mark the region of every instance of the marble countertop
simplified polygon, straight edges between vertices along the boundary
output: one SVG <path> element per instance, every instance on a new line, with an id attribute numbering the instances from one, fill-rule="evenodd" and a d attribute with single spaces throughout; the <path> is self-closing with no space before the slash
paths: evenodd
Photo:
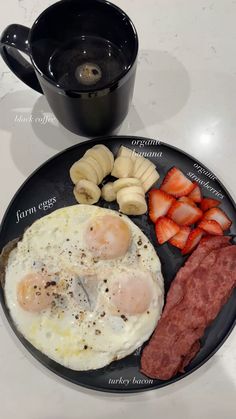
<path id="1" fill-rule="evenodd" d="M 138 67 L 133 104 L 127 117 L 120 129 L 120 134 L 130 134 L 156 138 L 180 148 L 197 158 L 216 174 L 236 200 L 235 156 L 236 152 L 236 120 L 235 116 L 236 96 L 236 59 L 234 54 L 236 39 L 235 17 L 236 13 L 236 0 L 145 0 L 114 0 L 132 19 L 139 33 L 140 47 Z M 162 389 L 135 395 L 118 395 L 104 394 L 72 386 L 52 374 L 38 364 L 22 347 L 10 330 L 2 314 L 0 321 L 0 413 L 1 419 L 78 419 L 106 418 L 120 419 L 124 417 L 147 418 L 184 418 L 233 419 L 235 415 L 236 373 L 236 334 L 235 329 L 220 350 L 199 370 L 177 383 Z M 0 59 L 0 217 L 2 217 L 11 198 L 28 175 L 47 159 L 62 150 L 85 139 L 74 135 L 61 127 L 53 116 L 44 98 L 26 86 L 9 71 L 4 62 Z M 20 23 L 30 27 L 41 11 L 54 1 L 46 0 L 9 0 L 1 6 L 0 21 L 2 31 L 9 23 Z"/>

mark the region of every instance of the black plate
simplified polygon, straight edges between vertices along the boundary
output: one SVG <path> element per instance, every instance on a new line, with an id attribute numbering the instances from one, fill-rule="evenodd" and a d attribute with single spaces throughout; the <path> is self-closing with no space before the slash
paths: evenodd
<path id="1" fill-rule="evenodd" d="M 206 167 L 185 153 L 173 147 L 154 140 L 137 137 L 115 136 L 88 141 L 72 147 L 50 159 L 32 174 L 18 191 L 9 205 L 3 220 L 0 233 L 0 250 L 13 239 L 22 235 L 25 229 L 39 218 L 59 208 L 75 204 L 72 191 L 73 187 L 69 177 L 69 168 L 76 160 L 80 158 L 89 147 L 99 143 L 105 143 L 115 154 L 122 144 L 133 149 L 147 157 L 155 163 L 160 174 L 159 185 L 167 171 L 174 165 L 178 167 L 193 180 L 197 179 L 190 176 L 196 175 L 199 182 L 205 182 L 201 186 L 204 195 L 222 200 L 221 207 L 227 214 L 233 222 L 230 234 L 236 234 L 236 206 L 226 189 Z M 23 344 L 35 358 L 52 371 L 67 380 L 82 386 L 102 391 L 115 392 L 137 392 L 161 387 L 179 380 L 194 371 L 207 361 L 220 347 L 234 327 L 236 315 L 236 291 L 231 297 L 211 326 L 206 331 L 201 341 L 201 350 L 186 369 L 185 374 L 179 374 L 170 380 L 165 381 L 155 380 L 150 380 L 139 372 L 140 356 L 141 348 L 131 355 L 102 369 L 86 372 L 76 372 L 64 367 L 53 361 L 34 348 L 16 329 L 5 304 L 3 288 L 0 288 L 1 302 L 6 316 L 13 330 Z M 165 290 L 167 291 L 173 278 L 185 260 L 178 250 L 167 244 L 161 246 L 157 245 L 153 225 L 149 222 L 148 217 L 145 215 L 137 217 L 131 217 L 153 243 L 162 263 L 162 269 L 165 282 Z M 115 203 L 108 204 L 101 200 L 98 205 L 115 209 L 119 209 Z"/>

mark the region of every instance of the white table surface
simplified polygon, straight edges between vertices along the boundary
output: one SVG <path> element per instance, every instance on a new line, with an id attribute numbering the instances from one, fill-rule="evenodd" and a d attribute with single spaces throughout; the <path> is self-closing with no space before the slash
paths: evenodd
<path id="1" fill-rule="evenodd" d="M 236 1 L 224 0 L 115 0 L 116 4 L 125 10 L 135 23 L 139 34 L 140 44 L 139 60 L 133 105 L 119 133 L 137 135 L 160 139 L 190 153 L 213 170 L 236 199 L 235 157 L 236 153 L 236 21 Z M 124 416 L 139 419 L 147 418 L 234 419 L 236 412 L 236 330 L 232 333 L 224 345 L 210 361 L 190 376 L 175 384 L 162 389 L 135 395 L 114 395 L 85 390 L 68 384 L 47 371 L 28 355 L 11 332 L 2 314 L 0 321 L 0 419 L 71 419 L 84 418 L 123 419 Z M 0 215 L 1 218 L 11 198 L 21 184 L 31 172 L 47 159 L 67 147 L 86 139 L 74 135 L 64 129 L 54 120 L 43 125 L 41 117 L 50 110 L 44 98 L 26 86 L 13 75 L 1 59 L 0 66 Z M 2 31 L 9 23 L 19 23 L 30 26 L 41 11 L 54 1 L 46 0 L 8 0 L 1 3 L 0 23 Z"/>

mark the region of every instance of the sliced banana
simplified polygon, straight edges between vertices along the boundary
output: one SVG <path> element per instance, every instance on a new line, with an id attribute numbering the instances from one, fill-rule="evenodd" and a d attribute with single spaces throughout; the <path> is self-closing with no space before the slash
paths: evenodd
<path id="1" fill-rule="evenodd" d="M 118 202 L 120 211 L 125 214 L 128 215 L 141 215 L 147 212 L 147 206 L 145 198 L 142 195 L 134 193 L 135 194 L 130 193 L 132 194 L 126 194 L 120 197 Z"/>
<path id="2" fill-rule="evenodd" d="M 149 160 L 144 158 L 142 161 L 141 165 L 139 166 L 135 172 L 134 176 L 140 179 L 142 178 L 142 177 L 147 171 L 151 166 L 153 169 L 154 170 L 156 166 L 150 161 Z"/>
<path id="3" fill-rule="evenodd" d="M 138 154 L 134 151 L 136 150 L 129 149 L 129 148 L 124 146 L 120 146 L 119 151 L 118 149 L 117 157 L 121 156 L 124 157 L 130 157 L 132 161 L 135 161 L 136 159 Z"/>
<path id="4" fill-rule="evenodd" d="M 77 171 L 77 165 L 76 163 L 78 162 L 75 162 L 71 167 L 69 172 L 71 180 L 75 185 L 79 180 L 84 179 L 84 177 L 78 169 Z"/>
<path id="5" fill-rule="evenodd" d="M 85 153 L 84 158 L 89 157 L 91 157 L 96 160 L 101 169 L 103 174 L 103 179 L 107 174 L 107 164 L 104 157 L 104 154 L 102 153 L 97 149 L 91 148 L 92 149 L 88 149 Z"/>
<path id="6" fill-rule="evenodd" d="M 140 156 L 136 158 L 134 166 L 134 176 L 136 176 L 136 173 L 139 168 L 142 164 L 144 162 L 145 158 L 141 156 Z"/>
<path id="7" fill-rule="evenodd" d="M 117 201 L 122 212 L 128 215 L 139 215 L 144 214 L 147 210 L 147 205 L 145 199 L 145 193 L 156 183 L 159 178 L 159 174 L 151 161 L 125 146 L 121 146 L 118 152 L 118 156 L 115 160 L 112 152 L 104 144 L 98 144 L 86 151 L 83 157 L 72 165 L 70 169 L 70 176 L 72 181 L 75 185 L 74 190 L 74 194 L 77 201 L 82 204 L 92 204 L 97 203 L 101 195 L 108 202 Z M 119 179 L 114 182 L 110 182 L 103 186 L 102 192 L 97 185 L 110 173 Z"/>
<path id="8" fill-rule="evenodd" d="M 139 179 L 135 178 L 120 178 L 113 183 L 113 187 L 116 194 L 120 189 L 126 188 L 124 187 L 135 186 L 142 186 L 141 181 Z"/>
<path id="9" fill-rule="evenodd" d="M 94 183 L 89 180 L 84 179 L 80 179 L 76 184 L 74 188 L 74 195 L 78 203 L 83 204 L 93 204 L 97 203 L 101 195 L 101 191 L 99 187 Z"/>
<path id="10" fill-rule="evenodd" d="M 108 202 L 112 202 L 112 201 L 116 200 L 116 192 L 114 190 L 113 183 L 111 182 L 109 182 L 103 186 L 102 189 L 101 194 L 103 199 Z"/>
<path id="11" fill-rule="evenodd" d="M 111 173 L 111 168 L 110 159 L 106 151 L 102 148 L 97 148 L 97 151 L 101 153 L 100 154 L 104 155 L 103 156 L 106 168 L 106 176 Z"/>
<path id="12" fill-rule="evenodd" d="M 114 162 L 113 171 L 112 169 L 111 175 L 117 178 L 123 178 L 132 177 L 134 165 L 130 157 L 118 156 Z"/>
<path id="13" fill-rule="evenodd" d="M 143 159 L 143 156 L 139 153 L 134 150 L 133 150 L 131 158 L 135 163 L 137 158 L 138 160 L 141 156 Z"/>
<path id="14" fill-rule="evenodd" d="M 100 184 L 102 182 L 103 178 L 103 171 L 99 163 L 91 156 L 87 156 L 83 159 L 87 162 L 92 166 L 95 171 L 97 175 L 98 180 L 97 184 Z"/>
<path id="15" fill-rule="evenodd" d="M 118 151 L 117 157 L 121 156 L 124 157 L 131 157 L 133 153 L 133 150 L 130 149 L 122 145 L 122 147 L 121 145 Z"/>
<path id="16" fill-rule="evenodd" d="M 154 170 L 148 178 L 143 182 L 142 181 L 142 185 L 146 193 L 155 183 L 156 183 L 160 176 L 158 172 L 156 171 L 158 170 Z"/>
<path id="17" fill-rule="evenodd" d="M 112 152 L 111 152 L 109 148 L 102 144 L 97 144 L 99 145 L 96 145 L 92 148 L 98 149 L 99 149 L 99 148 L 104 150 L 107 155 L 109 159 L 110 163 L 109 174 L 112 171 L 114 163 L 114 156 Z"/>
<path id="18" fill-rule="evenodd" d="M 103 166 L 105 174 L 106 177 L 111 172 L 110 167 L 111 169 L 110 159 L 108 153 L 99 145 L 95 146 L 90 150 L 95 150 L 100 156 L 103 162 Z"/>
<path id="19" fill-rule="evenodd" d="M 98 180 L 97 174 L 95 170 L 86 160 L 87 159 L 82 158 L 73 164 L 70 169 L 70 176 L 73 183 L 75 184 L 81 179 L 86 179 L 97 184 L 99 179 Z"/>
<path id="20" fill-rule="evenodd" d="M 154 168 L 151 164 L 148 168 L 143 174 L 140 179 L 141 183 L 145 182 L 149 177 L 156 169 L 155 170 L 155 165 Z"/>
<path id="21" fill-rule="evenodd" d="M 126 196 L 133 195 L 137 194 L 143 197 L 145 196 L 144 190 L 142 186 L 129 186 L 131 187 L 126 187 L 122 189 L 120 189 L 117 193 L 116 197 L 118 204 L 122 198 Z"/>

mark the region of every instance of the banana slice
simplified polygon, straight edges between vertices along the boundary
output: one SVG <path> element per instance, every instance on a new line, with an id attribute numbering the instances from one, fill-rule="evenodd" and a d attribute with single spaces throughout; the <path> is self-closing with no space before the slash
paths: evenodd
<path id="1" fill-rule="evenodd" d="M 110 159 L 107 152 L 99 145 L 95 146 L 90 150 L 94 150 L 98 155 L 100 155 L 101 162 L 103 162 L 103 166 L 105 175 L 106 177 L 110 172 L 111 165 L 110 164 Z"/>
<path id="2" fill-rule="evenodd" d="M 99 163 L 91 156 L 85 156 L 84 159 L 87 162 L 92 166 L 95 171 L 97 175 L 98 180 L 98 184 L 100 184 L 102 182 L 103 178 L 103 171 Z"/>
<path id="3" fill-rule="evenodd" d="M 103 186 L 102 189 L 101 194 L 103 199 L 108 202 L 112 202 L 112 201 L 116 200 L 116 192 L 114 190 L 113 183 L 111 182 L 109 182 Z"/>
<path id="4" fill-rule="evenodd" d="M 120 189 L 126 188 L 124 187 L 135 186 L 142 186 L 141 181 L 139 179 L 135 178 L 120 178 L 113 183 L 113 187 L 116 194 Z"/>
<path id="5" fill-rule="evenodd" d="M 125 214 L 128 215 L 141 215 L 147 212 L 147 204 L 145 199 L 142 195 L 134 193 L 130 193 L 122 196 L 120 198 L 118 202 L 120 211 Z"/>
<path id="6" fill-rule="evenodd" d="M 74 188 L 74 195 L 78 203 L 83 204 L 92 204 L 97 203 L 101 195 L 101 191 L 99 187 L 94 183 L 89 180 L 84 179 L 80 179 L 76 184 Z"/>
<path id="7" fill-rule="evenodd" d="M 132 157 L 133 153 L 133 150 L 130 149 L 122 145 L 122 147 L 121 145 L 118 151 L 117 157 L 121 157 L 119 156 L 126 157 Z"/>
<path id="8" fill-rule="evenodd" d="M 118 149 L 117 157 L 123 156 L 121 157 L 130 157 L 133 162 L 135 162 L 136 159 L 138 154 L 134 151 L 136 150 L 129 149 L 129 148 L 124 146 L 120 146 L 119 151 Z"/>
<path id="9" fill-rule="evenodd" d="M 99 149 L 99 148 L 104 150 L 107 155 L 109 159 L 110 163 L 110 164 L 109 172 L 110 174 L 113 168 L 114 162 L 114 156 L 112 152 L 111 152 L 109 148 L 102 144 L 97 144 L 99 145 L 96 145 L 92 148 L 98 149 Z"/>
<path id="10" fill-rule="evenodd" d="M 141 183 L 145 182 L 154 171 L 156 170 L 154 166 L 154 169 L 152 165 L 151 164 L 141 177 L 140 179 Z"/>
<path id="11" fill-rule="evenodd" d="M 144 162 L 145 158 L 141 156 L 140 156 L 136 158 L 134 166 L 134 176 L 136 176 L 136 173 L 139 168 L 143 162 Z"/>
<path id="12" fill-rule="evenodd" d="M 87 159 L 82 158 L 73 164 L 70 169 L 70 176 L 73 183 L 75 184 L 81 179 L 86 179 L 96 184 L 98 183 L 98 179 L 97 174 L 93 167 L 85 160 Z"/>
<path id="13" fill-rule="evenodd" d="M 113 171 L 112 169 L 111 175 L 117 178 L 124 178 L 131 177 L 133 172 L 134 165 L 130 157 L 118 156 L 114 162 Z"/>
<path id="14" fill-rule="evenodd" d="M 140 179 L 142 178 L 142 177 L 147 171 L 151 166 L 153 169 L 153 171 L 156 167 L 152 162 L 147 159 L 143 158 L 141 163 L 139 167 L 137 169 L 134 174 L 134 176 Z"/>
<path id="15" fill-rule="evenodd" d="M 145 192 L 146 192 L 156 183 L 160 176 L 158 172 L 156 171 L 158 170 L 154 170 L 151 174 L 142 184 L 143 187 Z"/>
<path id="16" fill-rule="evenodd" d="M 102 155 L 98 149 L 91 148 L 86 151 L 84 155 L 84 158 L 89 157 L 91 157 L 96 160 L 99 165 L 101 169 L 103 174 L 103 179 L 106 175 L 107 171 L 107 165 L 103 153 Z"/>
<path id="17" fill-rule="evenodd" d="M 126 187 L 122 189 L 121 189 L 117 192 L 117 196 L 116 197 L 118 204 L 122 198 L 127 196 L 127 198 L 130 194 L 133 195 L 139 195 L 143 197 L 145 196 L 144 190 L 142 186 L 129 186 L 131 187 Z"/>

